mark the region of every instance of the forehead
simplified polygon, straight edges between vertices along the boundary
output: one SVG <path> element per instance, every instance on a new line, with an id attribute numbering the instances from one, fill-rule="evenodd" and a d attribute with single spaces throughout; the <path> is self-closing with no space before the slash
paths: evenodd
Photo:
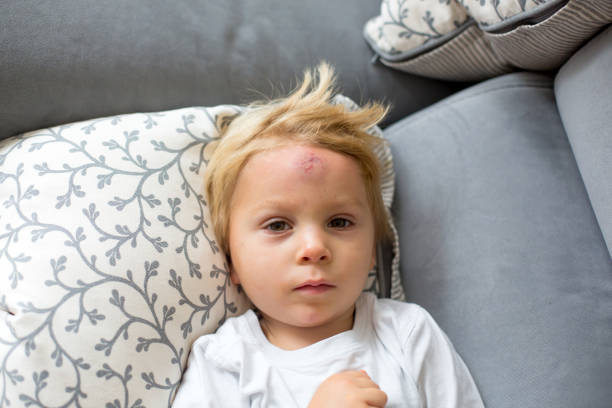
<path id="1" fill-rule="evenodd" d="M 349 176 L 355 173 L 360 174 L 361 172 L 360 166 L 357 160 L 348 155 L 343 154 L 323 147 L 305 144 L 292 144 L 257 153 L 248 160 L 243 171 L 267 171 L 272 174 L 280 170 L 297 175 L 301 175 L 307 178 L 316 178 L 323 179 L 329 176 L 339 175 L 339 173 L 348 173 Z"/>
<path id="2" fill-rule="evenodd" d="M 280 195 L 303 197 L 306 192 L 319 195 L 332 196 L 364 200 L 366 193 L 360 165 L 353 157 L 321 147 L 297 144 L 277 148 L 255 154 L 247 162 L 239 175 L 233 196 L 243 196 L 246 192 L 253 199 L 260 199 L 265 196 Z"/>

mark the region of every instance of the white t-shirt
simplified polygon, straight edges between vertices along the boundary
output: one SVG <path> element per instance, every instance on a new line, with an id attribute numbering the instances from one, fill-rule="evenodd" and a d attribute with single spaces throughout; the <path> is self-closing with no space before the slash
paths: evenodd
<path id="1" fill-rule="evenodd" d="M 188 366 L 172 408 L 203 407 L 306 407 L 320 384 L 330 376 L 344 370 L 365 370 L 371 378 L 388 396 L 387 407 L 443 408 L 458 407 L 465 408 L 484 407 L 477 389 L 467 368 L 445 335 L 428 313 L 418 305 L 377 298 L 371 294 L 361 294 L 356 303 L 356 311 L 353 329 L 336 335 L 301 349 L 289 351 L 278 348 L 269 342 L 262 331 L 256 314 L 251 310 L 236 318 L 231 318 L 214 334 L 200 337 L 193 345 Z"/>

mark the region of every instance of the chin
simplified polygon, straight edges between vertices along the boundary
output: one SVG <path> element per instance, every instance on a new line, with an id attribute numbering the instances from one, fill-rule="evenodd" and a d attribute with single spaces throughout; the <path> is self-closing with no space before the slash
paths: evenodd
<path id="1" fill-rule="evenodd" d="M 309 311 L 309 312 L 301 314 L 299 318 L 300 326 L 306 328 L 314 328 L 323 326 L 332 323 L 341 318 L 344 313 L 336 311 L 337 312 L 329 311 Z"/>

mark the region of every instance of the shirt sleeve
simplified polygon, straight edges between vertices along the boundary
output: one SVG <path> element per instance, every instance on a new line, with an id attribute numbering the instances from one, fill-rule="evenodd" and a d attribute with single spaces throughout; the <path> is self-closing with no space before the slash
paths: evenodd
<path id="1" fill-rule="evenodd" d="M 414 313 L 414 325 L 403 347 L 404 356 L 410 367 L 419 392 L 423 408 L 485 408 L 477 388 L 467 367 L 450 342 L 448 338 L 427 311 L 417 306 L 418 313 Z"/>
<path id="2" fill-rule="evenodd" d="M 218 367 L 218 365 L 208 360 L 205 353 L 207 342 L 200 339 L 194 343 L 189 359 L 187 367 L 171 408 L 208 408 L 229 406 L 234 407 L 238 407 L 242 406 L 240 399 L 240 393 L 238 389 L 238 382 L 234 373 Z"/>

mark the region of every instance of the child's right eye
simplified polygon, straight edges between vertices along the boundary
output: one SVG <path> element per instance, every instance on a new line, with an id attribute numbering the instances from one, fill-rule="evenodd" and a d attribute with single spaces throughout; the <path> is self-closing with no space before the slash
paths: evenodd
<path id="1" fill-rule="evenodd" d="M 265 228 L 270 231 L 275 232 L 281 232 L 286 230 L 289 229 L 289 225 L 284 221 L 274 221 L 268 224 L 267 224 Z"/>

